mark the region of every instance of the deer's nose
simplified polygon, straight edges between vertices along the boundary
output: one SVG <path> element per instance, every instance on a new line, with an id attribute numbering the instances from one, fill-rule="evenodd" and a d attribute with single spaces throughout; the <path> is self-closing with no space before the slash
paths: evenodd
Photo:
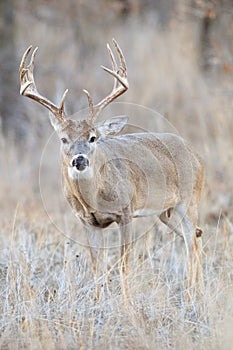
<path id="1" fill-rule="evenodd" d="M 81 155 L 73 159 L 72 164 L 72 166 L 76 166 L 78 164 L 83 162 L 85 158 Z"/>
<path id="2" fill-rule="evenodd" d="M 77 168 L 77 170 L 81 171 L 85 169 L 88 165 L 89 167 L 89 161 L 86 157 L 82 155 L 78 155 L 77 157 L 73 158 L 72 162 L 72 166 Z"/>

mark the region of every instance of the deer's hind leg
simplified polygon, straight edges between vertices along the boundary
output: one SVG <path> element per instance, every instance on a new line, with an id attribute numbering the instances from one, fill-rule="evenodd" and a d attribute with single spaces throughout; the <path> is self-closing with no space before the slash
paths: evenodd
<path id="1" fill-rule="evenodd" d="M 196 225 L 197 218 L 197 214 L 192 211 L 192 218 L 190 214 L 191 209 L 187 211 L 183 204 L 179 204 L 173 208 L 171 208 L 169 212 L 163 212 L 160 216 L 161 221 L 167 225 L 170 229 L 178 234 L 178 235 L 183 237 L 185 244 L 187 260 L 188 268 L 188 277 L 189 285 L 191 293 L 198 292 L 198 294 L 203 292 L 203 286 L 202 263 L 201 238 L 197 238 Z"/>

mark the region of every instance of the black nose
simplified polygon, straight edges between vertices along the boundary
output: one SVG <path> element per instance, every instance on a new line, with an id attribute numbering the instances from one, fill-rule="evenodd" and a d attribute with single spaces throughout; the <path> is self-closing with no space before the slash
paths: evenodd
<path id="1" fill-rule="evenodd" d="M 77 158 L 73 159 L 72 164 L 72 166 L 77 166 L 78 164 L 82 164 L 84 162 L 85 158 L 82 156 L 78 156 Z"/>
<path id="2" fill-rule="evenodd" d="M 81 155 L 77 157 L 78 158 L 73 159 L 72 164 L 72 166 L 77 168 L 80 171 L 84 170 L 89 164 L 89 162 L 87 158 Z"/>

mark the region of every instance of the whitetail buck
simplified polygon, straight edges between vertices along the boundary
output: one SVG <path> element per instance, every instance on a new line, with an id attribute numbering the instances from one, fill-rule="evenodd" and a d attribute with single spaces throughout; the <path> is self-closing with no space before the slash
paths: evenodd
<path id="1" fill-rule="evenodd" d="M 20 67 L 21 94 L 35 100 L 52 111 L 51 122 L 61 141 L 62 170 L 65 195 L 71 207 L 80 218 L 88 232 L 98 241 L 98 232 L 114 222 L 119 225 L 121 238 L 121 265 L 124 272 L 129 273 L 129 262 L 132 221 L 134 217 L 156 214 L 168 227 L 184 238 L 187 254 L 189 273 L 189 282 L 191 286 L 202 279 L 201 253 L 199 247 L 198 241 L 202 231 L 197 227 L 198 213 L 204 178 L 204 168 L 202 159 L 196 153 L 192 151 L 188 143 L 178 136 L 170 133 L 145 133 L 119 134 L 127 124 L 127 116 L 109 118 L 103 124 L 95 124 L 96 118 L 105 107 L 128 89 L 128 84 L 125 59 L 117 42 L 113 40 L 114 47 L 118 56 L 119 68 L 109 44 L 108 49 L 112 64 L 112 69 L 101 67 L 107 72 L 114 77 L 113 91 L 95 106 L 90 95 L 85 89 L 89 104 L 89 115 L 83 120 L 78 121 L 68 118 L 64 111 L 64 102 L 67 90 L 63 96 L 59 107 L 38 93 L 33 77 L 34 61 L 37 48 L 33 51 L 29 65 L 25 65 L 32 47 L 29 47 L 24 54 Z M 97 247 L 89 241 L 93 268 L 97 267 Z"/>

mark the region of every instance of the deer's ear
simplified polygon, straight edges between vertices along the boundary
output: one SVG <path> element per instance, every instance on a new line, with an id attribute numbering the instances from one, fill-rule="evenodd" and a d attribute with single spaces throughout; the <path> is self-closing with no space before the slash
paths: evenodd
<path id="1" fill-rule="evenodd" d="M 50 112 L 49 114 L 51 125 L 54 127 L 55 131 L 59 131 L 58 130 L 61 124 L 57 118 Z"/>
<path id="2" fill-rule="evenodd" d="M 98 129 L 102 136 L 103 135 L 107 136 L 108 135 L 114 135 L 119 133 L 126 125 L 128 121 L 128 117 L 126 116 L 118 116 L 106 120 L 102 126 L 101 124 L 98 128 Z"/>

